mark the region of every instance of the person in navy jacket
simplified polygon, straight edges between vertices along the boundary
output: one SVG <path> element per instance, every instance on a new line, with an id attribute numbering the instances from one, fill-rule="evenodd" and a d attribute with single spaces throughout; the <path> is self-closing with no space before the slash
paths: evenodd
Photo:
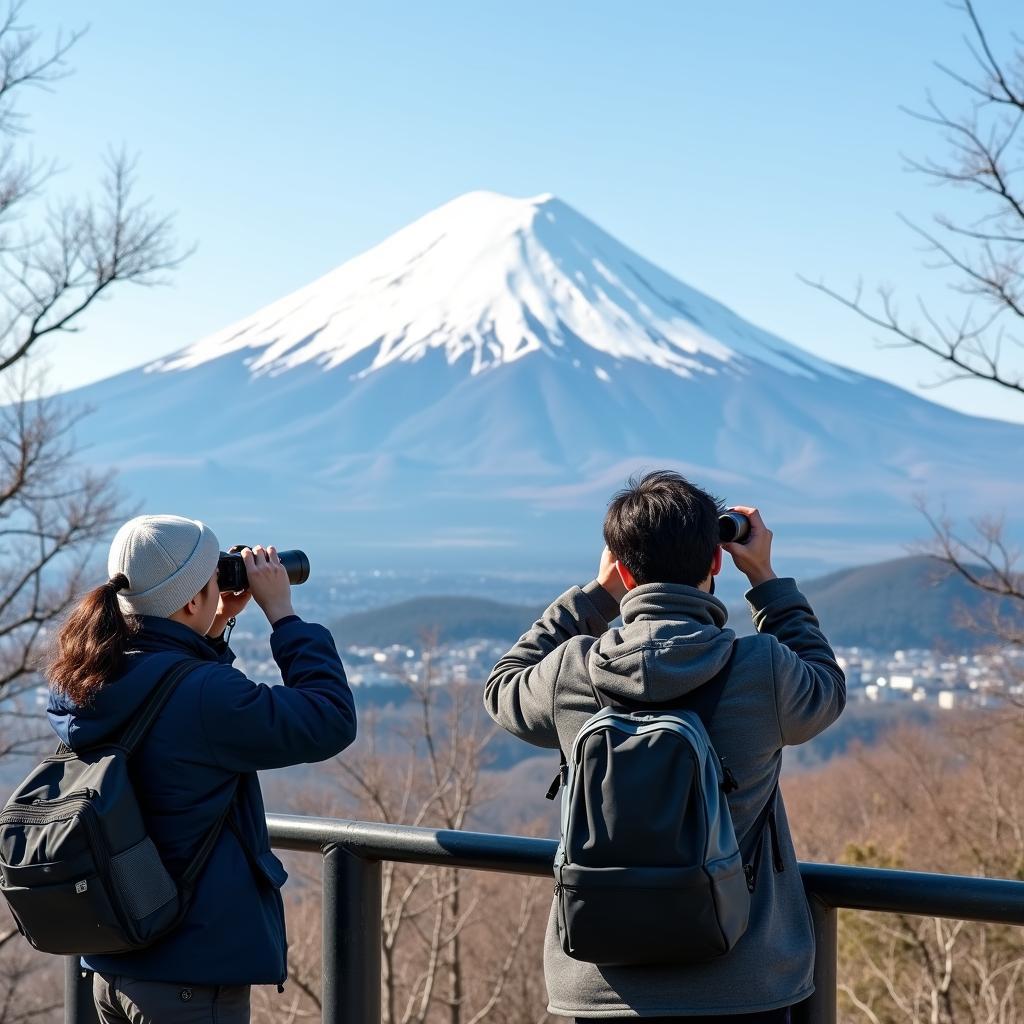
<path id="1" fill-rule="evenodd" d="M 248 1022 L 251 984 L 283 984 L 287 975 L 287 947 L 281 887 L 288 876 L 270 847 L 257 771 L 326 760 L 350 745 L 357 734 L 354 703 L 337 649 L 326 627 L 301 620 L 292 609 L 288 576 L 273 547 L 243 550 L 250 590 L 240 594 L 219 594 L 215 575 L 220 546 L 212 531 L 202 523 L 173 516 L 141 516 L 124 525 L 114 539 L 108 561 L 109 581 L 85 596 L 62 626 L 49 667 L 49 721 L 60 739 L 75 751 L 118 738 L 171 665 L 185 658 L 200 662 L 178 685 L 133 759 L 133 778 L 149 831 L 171 875 L 182 872 L 229 802 L 232 808 L 180 927 L 152 946 L 129 954 L 87 957 L 82 964 L 95 972 L 94 995 L 102 1024 L 190 1021 Z M 232 666 L 234 657 L 222 634 L 252 597 L 274 629 L 269 640 L 284 686 L 256 684 Z"/>

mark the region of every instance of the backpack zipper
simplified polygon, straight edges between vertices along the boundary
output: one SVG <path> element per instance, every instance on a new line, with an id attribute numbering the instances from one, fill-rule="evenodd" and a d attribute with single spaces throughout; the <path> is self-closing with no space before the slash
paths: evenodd
<path id="1" fill-rule="evenodd" d="M 70 794 L 57 801 L 33 800 L 31 804 L 26 804 L 10 807 L 0 814 L 0 826 L 15 824 L 27 819 L 34 824 L 47 824 L 64 819 L 85 808 L 95 794 L 89 789 Z M 90 821 L 87 828 L 94 837 L 95 832 Z"/>

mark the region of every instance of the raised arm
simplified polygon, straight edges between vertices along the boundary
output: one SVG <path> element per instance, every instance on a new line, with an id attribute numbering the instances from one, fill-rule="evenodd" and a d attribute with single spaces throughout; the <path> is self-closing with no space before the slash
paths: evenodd
<path id="1" fill-rule="evenodd" d="M 222 665 L 208 673 L 202 684 L 200 721 L 213 759 L 219 766 L 235 771 L 253 771 L 321 761 L 336 755 L 356 738 L 356 717 L 353 697 L 332 636 L 324 626 L 304 622 L 294 613 L 288 576 L 274 547 L 242 549 L 251 594 L 272 625 L 271 648 L 285 685 L 272 687 L 255 683 L 229 666 L 233 656 L 228 648 L 220 653 Z M 247 598 L 222 595 L 218 619 L 236 611 L 232 599 L 242 608 Z M 215 619 L 215 628 L 223 629 L 223 624 Z"/>
<path id="2" fill-rule="evenodd" d="M 607 630 L 610 621 L 617 617 L 621 584 L 613 564 L 603 557 L 598 579 L 583 587 L 573 587 L 555 600 L 509 652 L 495 666 L 484 686 L 484 704 L 491 717 L 505 730 L 535 745 L 550 748 L 559 746 L 554 721 L 555 688 L 566 644 L 578 637 L 597 637 Z"/>
<path id="3" fill-rule="evenodd" d="M 846 705 L 846 683 L 844 674 L 810 606 L 793 579 L 773 579 L 754 588 L 746 594 L 758 632 L 771 634 L 779 642 L 772 645 L 773 680 L 782 744 L 791 745 L 805 742 L 824 730 L 838 718 Z"/>
<path id="4" fill-rule="evenodd" d="M 746 595 L 758 633 L 771 634 L 778 642 L 772 645 L 772 680 L 780 730 L 780 745 L 798 744 L 811 739 L 834 722 L 846 705 L 845 676 L 807 600 L 797 588 L 795 579 L 777 578 L 771 563 L 772 534 L 755 508 L 737 506 L 736 510 L 747 515 L 752 526 L 747 543 L 722 545 L 751 583 L 751 589 Z"/>
<path id="5" fill-rule="evenodd" d="M 295 764 L 322 761 L 342 751 L 356 736 L 356 716 L 353 698 L 332 637 L 324 627 L 293 616 L 279 622 L 271 637 L 272 652 L 282 672 L 283 686 L 258 685 L 227 664 L 211 667 L 201 687 L 201 724 L 212 760 L 223 768 L 241 772 L 277 768 Z"/>

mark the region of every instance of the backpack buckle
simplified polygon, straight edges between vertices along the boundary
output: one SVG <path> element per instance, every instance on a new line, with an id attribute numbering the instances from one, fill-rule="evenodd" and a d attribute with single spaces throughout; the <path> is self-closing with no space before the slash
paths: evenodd
<path id="1" fill-rule="evenodd" d="M 558 773 L 553 780 L 546 794 L 546 799 L 551 800 L 555 799 L 560 789 L 567 782 L 567 765 L 562 765 L 559 769 Z"/>

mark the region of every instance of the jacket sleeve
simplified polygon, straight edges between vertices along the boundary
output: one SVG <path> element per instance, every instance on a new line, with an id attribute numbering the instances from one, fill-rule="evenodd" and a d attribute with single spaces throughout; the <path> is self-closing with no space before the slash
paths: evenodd
<path id="1" fill-rule="evenodd" d="M 846 704 L 846 683 L 844 674 L 807 600 L 797 588 L 795 579 L 768 580 L 746 594 L 758 632 L 771 635 L 774 641 L 771 646 L 774 692 L 782 745 L 793 745 L 805 742 L 823 731 L 838 718 Z"/>
<path id="2" fill-rule="evenodd" d="M 495 665 L 484 686 L 485 709 L 498 725 L 519 738 L 541 747 L 558 748 L 559 742 L 555 726 L 554 698 L 557 679 L 567 644 L 578 636 L 601 636 L 618 613 L 618 602 L 596 580 L 584 588 L 574 587 L 555 600 L 509 652 Z"/>
<path id="3" fill-rule="evenodd" d="M 200 712 L 202 729 L 215 763 L 231 771 L 246 772 L 322 761 L 342 751 L 356 736 L 356 717 L 353 697 L 332 636 L 325 627 L 293 618 L 275 629 L 271 636 L 271 650 L 282 674 L 284 686 L 258 685 L 234 668 L 222 664 L 208 672 L 201 689 Z"/>

